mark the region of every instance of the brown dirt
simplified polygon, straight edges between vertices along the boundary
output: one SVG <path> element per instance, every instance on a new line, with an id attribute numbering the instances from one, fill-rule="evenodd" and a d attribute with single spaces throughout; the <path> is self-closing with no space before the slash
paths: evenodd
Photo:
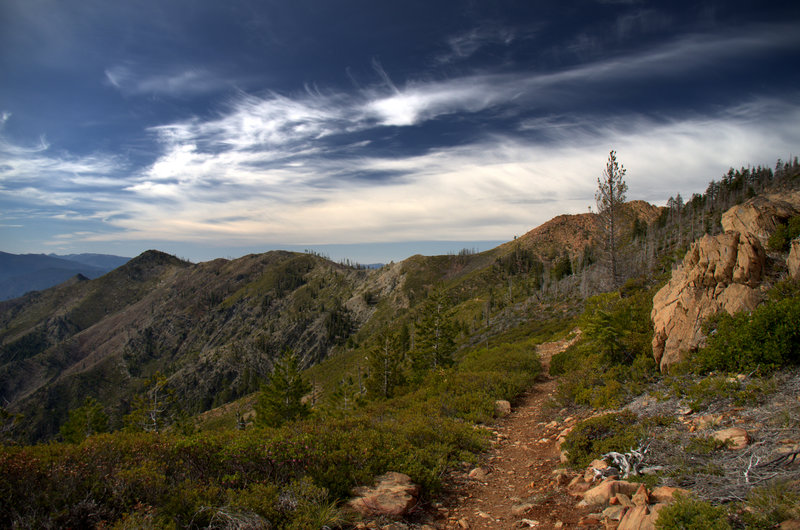
<path id="1" fill-rule="evenodd" d="M 480 467 L 490 472 L 483 478 L 469 478 L 469 468 L 453 473 L 446 482 L 446 493 L 441 505 L 434 505 L 435 527 L 446 529 L 490 529 L 575 527 L 589 511 L 575 506 L 578 499 L 567 494 L 564 487 L 556 486 L 554 472 L 560 465 L 559 453 L 556 448 L 556 438 L 564 428 L 575 423 L 578 419 L 561 418 L 554 420 L 561 413 L 545 406 L 557 387 L 557 380 L 548 375 L 550 356 L 570 346 L 567 340 L 541 345 L 538 350 L 543 360 L 545 374 L 521 399 L 510 415 L 499 421 L 495 428 L 494 446 Z"/>

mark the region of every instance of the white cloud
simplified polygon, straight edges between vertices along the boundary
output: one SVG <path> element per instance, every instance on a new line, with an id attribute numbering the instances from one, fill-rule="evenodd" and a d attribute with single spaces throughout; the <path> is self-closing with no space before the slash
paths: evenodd
<path id="1" fill-rule="evenodd" d="M 448 51 L 438 56 L 435 60 L 439 63 L 447 63 L 468 58 L 475 54 L 480 49 L 490 45 L 503 45 L 507 46 L 513 43 L 518 36 L 517 32 L 514 29 L 494 24 L 486 24 L 455 35 L 450 36 L 446 40 Z"/>
<path id="2" fill-rule="evenodd" d="M 800 118 L 799 107 L 764 100 L 737 107 L 721 115 L 662 122 L 628 116 L 589 124 L 562 119 L 548 143 L 530 142 L 523 137 L 491 136 L 471 145 L 438 149 L 413 157 L 386 156 L 308 157 L 300 164 L 279 162 L 265 169 L 251 163 L 259 156 L 250 140 L 227 144 L 249 147 L 216 153 L 200 152 L 193 143 L 170 143 L 170 151 L 150 169 L 149 177 L 129 188 L 131 195 L 108 222 L 123 231 L 122 238 L 204 242 L 211 244 L 221 238 L 231 244 L 310 244 L 442 239 L 447 240 L 509 239 L 559 214 L 584 212 L 594 204 L 594 189 L 609 150 L 615 148 L 628 171 L 629 198 L 660 201 L 676 193 L 702 192 L 710 179 L 719 177 L 729 165 L 760 163 L 771 165 L 778 156 L 786 156 L 800 141 L 800 133 L 790 125 Z M 329 179 L 319 188 L 316 180 L 327 176 L 387 172 L 404 177 L 379 183 Z M 229 128 L 195 125 L 204 142 L 219 145 L 208 132 L 211 128 L 224 136 L 234 133 Z M 289 146 L 306 141 L 290 135 L 283 138 Z M 528 127 L 551 126 L 548 121 L 530 123 Z M 97 234 L 92 239 L 112 239 L 109 235 Z M 269 149 L 266 160 L 276 162 Z"/>
<path id="3" fill-rule="evenodd" d="M 106 81 L 125 95 L 164 95 L 177 96 L 208 93 L 232 88 L 234 83 L 203 68 L 180 68 L 167 72 L 151 72 L 139 67 L 125 64 L 108 67 L 104 72 Z"/>
<path id="4" fill-rule="evenodd" d="M 589 94 L 606 81 L 682 73 L 750 50 L 795 45 L 799 39 L 780 28 L 761 29 L 740 35 L 714 37 L 691 36 L 643 53 L 596 62 L 553 73 L 480 74 L 442 81 L 419 81 L 396 85 L 381 67 L 383 85 L 351 94 L 307 90 L 298 94 L 239 94 L 214 118 L 205 120 L 195 117 L 150 128 L 162 150 L 151 164 L 134 172 L 116 157 L 97 155 L 79 157 L 58 154 L 45 142 L 27 148 L 0 141 L 4 164 L 0 170 L 0 197 L 14 195 L 28 202 L 62 207 L 65 220 L 105 219 L 105 228 L 75 237 L 89 241 L 134 240 L 186 241 L 207 244 L 310 244 L 423 240 L 470 240 L 509 239 L 561 213 L 585 212 L 594 201 L 594 189 L 609 150 L 613 148 L 628 169 L 629 197 L 657 201 L 679 192 L 688 197 L 732 165 L 751 163 L 773 164 L 775 158 L 788 155 L 800 145 L 800 106 L 761 99 L 708 116 L 677 116 L 670 120 L 647 119 L 633 114 L 596 118 L 557 113 L 529 120 L 503 135 L 485 135 L 464 146 L 435 148 L 413 155 L 398 153 L 377 155 L 370 148 L 393 127 L 411 127 L 443 116 L 497 109 L 516 114 L 522 109 L 553 107 L 568 86 Z M 181 93 L 201 77 L 185 75 L 137 77 L 129 67 L 107 70 L 108 81 L 126 94 Z M 463 53 L 472 53 L 466 42 L 460 44 Z"/>

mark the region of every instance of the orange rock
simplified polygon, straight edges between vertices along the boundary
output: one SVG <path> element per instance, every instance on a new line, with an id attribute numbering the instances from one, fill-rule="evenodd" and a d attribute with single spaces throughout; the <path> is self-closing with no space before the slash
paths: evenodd
<path id="1" fill-rule="evenodd" d="M 648 517 L 649 513 L 649 510 L 647 506 L 636 506 L 626 512 L 620 521 L 618 528 L 618 530 L 655 530 L 655 526 Z"/>
<path id="2" fill-rule="evenodd" d="M 412 482 L 409 476 L 401 473 L 390 472 L 376 478 L 376 483 L 374 487 L 357 487 L 353 491 L 356 497 L 347 502 L 348 507 L 364 515 L 375 515 L 391 517 L 397 517 L 405 515 L 415 506 L 420 492 L 420 487 Z"/>
<path id="3" fill-rule="evenodd" d="M 745 448 L 749 442 L 749 435 L 744 429 L 737 427 L 730 428 L 715 432 L 712 437 L 718 440 L 730 443 L 730 448 L 734 450 L 739 450 Z"/>
<path id="4" fill-rule="evenodd" d="M 650 495 L 650 500 L 654 503 L 669 504 L 675 500 L 674 495 L 676 493 L 689 494 L 688 490 L 680 488 L 665 486 L 660 486 L 653 489 Z"/>
<path id="5" fill-rule="evenodd" d="M 649 496 L 646 488 L 644 484 L 641 484 L 632 498 L 632 501 L 635 506 L 647 506 L 650 502 Z"/>
<path id="6" fill-rule="evenodd" d="M 582 501 L 577 504 L 582 507 L 590 506 L 594 507 L 608 505 L 611 498 L 620 493 L 628 495 L 635 493 L 641 484 L 631 483 L 626 481 L 614 480 L 605 480 L 601 484 L 590 489 L 584 493 Z"/>

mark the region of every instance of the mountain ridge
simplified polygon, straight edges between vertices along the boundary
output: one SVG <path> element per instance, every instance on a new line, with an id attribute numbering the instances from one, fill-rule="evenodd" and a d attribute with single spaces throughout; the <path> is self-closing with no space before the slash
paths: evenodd
<path id="1" fill-rule="evenodd" d="M 124 264 L 130 259 L 118 256 L 99 254 L 75 254 L 63 256 L 52 254 L 13 254 L 5 252 L 0 252 L 0 301 L 16 298 L 30 291 L 37 291 L 57 285 L 79 274 L 91 279 L 99 277 Z"/>
<path id="2" fill-rule="evenodd" d="M 272 359 L 287 346 L 300 352 L 304 367 L 318 363 L 363 328 L 365 337 L 382 322 L 405 314 L 440 281 L 460 281 L 463 293 L 482 290 L 480 277 L 491 275 L 497 262 L 507 251 L 503 245 L 484 252 L 441 256 L 417 256 L 373 270 L 337 264 L 314 254 L 277 251 L 192 264 L 157 250 L 148 250 L 99 278 L 67 283 L 0 304 L 0 395 L 14 407 L 25 412 L 32 439 L 52 436 L 69 409 L 80 404 L 87 390 L 103 402 L 117 409 L 117 417 L 124 414 L 131 395 L 139 391 L 144 378 L 160 370 L 168 375 L 175 389 L 190 403 L 189 410 L 197 413 L 255 390 L 271 368 Z M 551 220 L 519 240 L 534 248 L 544 248 Z M 567 230 L 571 217 L 557 221 L 561 230 Z M 597 239 L 587 235 L 582 248 Z"/>

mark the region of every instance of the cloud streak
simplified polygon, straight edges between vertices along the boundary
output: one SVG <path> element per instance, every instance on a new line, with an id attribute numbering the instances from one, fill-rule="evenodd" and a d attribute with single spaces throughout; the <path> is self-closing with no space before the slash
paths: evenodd
<path id="1" fill-rule="evenodd" d="M 106 81 L 125 96 L 155 95 L 182 96 L 204 94 L 232 89 L 236 84 L 203 68 L 184 68 L 164 73 L 146 72 L 129 65 L 116 65 L 105 69 L 104 73 Z"/>

